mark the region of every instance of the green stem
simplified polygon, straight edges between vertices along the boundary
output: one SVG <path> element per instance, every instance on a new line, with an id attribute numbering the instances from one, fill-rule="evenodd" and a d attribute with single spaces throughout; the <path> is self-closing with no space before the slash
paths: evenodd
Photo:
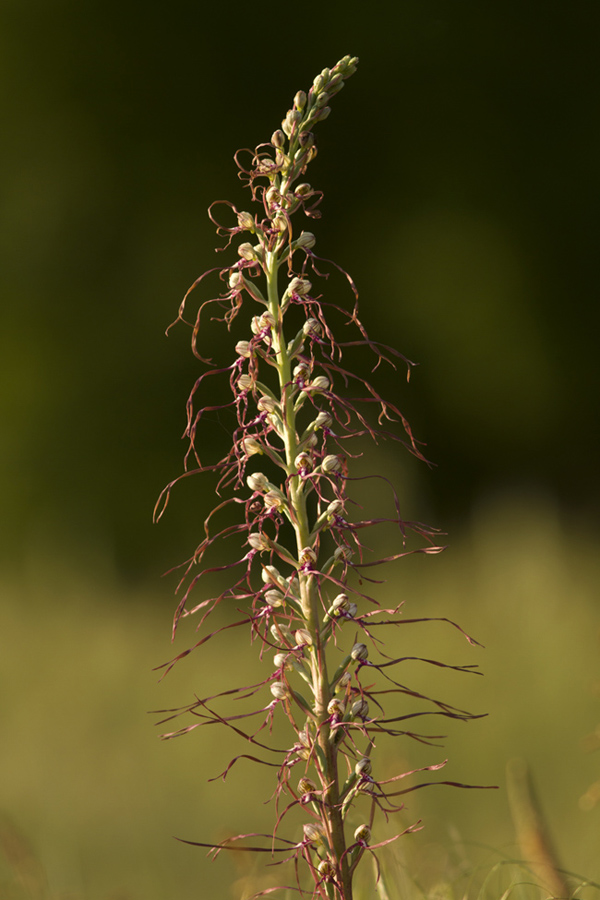
<path id="1" fill-rule="evenodd" d="M 337 748 L 330 739 L 331 733 L 327 708 L 332 696 L 327 672 L 326 643 L 321 637 L 319 613 L 319 599 L 316 579 L 311 573 L 299 571 L 299 581 L 302 612 L 306 627 L 313 639 L 310 655 L 313 694 L 315 699 L 315 722 L 323 769 L 321 773 L 330 844 L 341 884 L 340 900 L 352 900 L 352 878 L 348 863 L 340 799 L 339 780 L 337 768 Z M 303 480 L 295 472 L 294 462 L 298 454 L 298 441 L 293 392 L 290 388 L 292 381 L 291 361 L 283 331 L 283 319 L 277 283 L 279 260 L 277 252 L 266 252 L 264 265 L 268 291 L 268 308 L 276 323 L 273 338 L 279 382 L 287 474 L 289 478 L 289 494 L 299 559 L 302 550 L 310 546 L 310 527 Z"/>

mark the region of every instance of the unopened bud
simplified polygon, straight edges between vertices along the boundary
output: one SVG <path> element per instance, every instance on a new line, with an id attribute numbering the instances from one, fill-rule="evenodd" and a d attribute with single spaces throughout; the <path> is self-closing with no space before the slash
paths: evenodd
<path id="1" fill-rule="evenodd" d="M 324 826 L 318 822 L 304 824 L 303 829 L 304 835 L 306 840 L 311 843 L 322 843 L 325 838 L 325 833 Z"/>
<path id="2" fill-rule="evenodd" d="M 316 94 L 322 91 L 325 87 L 326 81 L 322 74 L 315 76 L 313 83 L 313 89 Z"/>
<path id="3" fill-rule="evenodd" d="M 242 445 L 244 452 L 248 457 L 254 455 L 264 453 L 261 445 L 256 439 L 251 437 L 246 438 L 242 439 Z M 238 383 L 239 386 L 239 380 Z"/>
<path id="4" fill-rule="evenodd" d="M 310 196 L 313 192 L 311 185 L 307 183 L 302 183 L 299 185 L 297 185 L 294 192 L 296 197 L 303 198 Z"/>
<path id="5" fill-rule="evenodd" d="M 286 137 L 282 130 L 276 130 L 273 134 L 271 138 L 271 143 L 277 148 L 282 148 L 285 144 Z"/>
<path id="6" fill-rule="evenodd" d="M 299 110 L 303 110 L 306 104 L 307 100 L 307 96 L 304 91 L 300 90 L 296 94 L 294 98 L 294 106 Z"/>
<path id="7" fill-rule="evenodd" d="M 310 249 L 315 246 L 316 240 L 315 236 L 310 232 L 305 232 L 303 231 L 295 242 L 295 247 L 298 249 Z"/>
<path id="8" fill-rule="evenodd" d="M 285 597 L 280 591 L 276 590 L 269 590 L 264 593 L 264 599 L 267 604 L 271 607 L 276 608 L 283 606 L 285 601 Z"/>
<path id="9" fill-rule="evenodd" d="M 264 551 L 270 549 L 270 543 L 268 539 L 263 534 L 259 533 L 250 533 L 248 536 L 248 544 L 255 550 L 260 551 Z"/>
<path id="10" fill-rule="evenodd" d="M 310 367 L 306 362 L 302 362 L 295 366 L 292 373 L 295 380 L 298 380 L 304 382 L 310 377 Z"/>
<path id="11" fill-rule="evenodd" d="M 346 609 L 349 603 L 349 599 L 346 593 L 341 593 L 336 596 L 333 602 L 331 607 L 334 615 Z"/>
<path id="12" fill-rule="evenodd" d="M 246 482 L 248 486 L 253 492 L 258 491 L 264 490 L 268 482 L 267 476 L 260 472 L 251 474 L 247 477 Z"/>
<path id="13" fill-rule="evenodd" d="M 319 412 L 319 413 L 313 424 L 315 428 L 329 428 L 333 425 L 333 420 L 332 415 L 327 411 L 323 410 Z"/>
<path id="14" fill-rule="evenodd" d="M 317 392 L 323 392 L 328 390 L 330 386 L 330 380 L 325 376 L 317 376 L 310 384 L 308 387 L 310 391 Z"/>
<path id="15" fill-rule="evenodd" d="M 339 514 L 343 509 L 343 501 L 336 499 L 329 504 L 326 511 L 329 516 L 334 516 Z"/>
<path id="16" fill-rule="evenodd" d="M 304 776 L 299 779 L 298 786 L 298 792 L 303 795 L 310 793 L 314 793 L 317 789 L 317 787 L 313 780 L 305 776 Z"/>
<path id="17" fill-rule="evenodd" d="M 313 644 L 313 637 L 307 629 L 297 629 L 294 635 L 296 644 L 300 647 L 302 646 L 309 645 L 309 646 Z"/>
<path id="18" fill-rule="evenodd" d="M 279 509 L 284 505 L 284 500 L 281 494 L 278 490 L 269 490 L 264 496 L 264 503 L 266 508 L 271 509 Z"/>
<path id="19" fill-rule="evenodd" d="M 367 646 L 363 643 L 356 643 L 353 647 L 350 654 L 355 661 L 363 661 L 368 659 L 368 650 Z"/>
<path id="20" fill-rule="evenodd" d="M 243 340 L 236 342 L 235 349 L 236 353 L 241 356 L 245 358 L 250 358 L 253 352 L 250 342 Z"/>
<path id="21" fill-rule="evenodd" d="M 296 277 L 291 280 L 287 290 L 300 296 L 305 296 L 310 292 L 312 285 L 310 281 L 307 279 Z"/>
<path id="22" fill-rule="evenodd" d="M 253 246 L 248 242 L 246 242 L 239 245 L 237 249 L 238 255 L 244 259 L 250 261 L 256 260 L 257 256 Z"/>
<path id="23" fill-rule="evenodd" d="M 279 212 L 272 220 L 272 224 L 274 228 L 278 231 L 282 233 L 287 231 L 289 227 L 288 219 L 284 212 Z"/>
<path id="24" fill-rule="evenodd" d="M 320 876 L 324 879 L 328 879 L 334 875 L 334 869 L 331 863 L 328 859 L 324 859 L 319 862 L 317 869 Z"/>
<path id="25" fill-rule="evenodd" d="M 290 670 L 291 666 L 289 662 L 288 653 L 279 653 L 275 654 L 274 659 L 274 664 L 277 669 L 285 668 Z"/>
<path id="26" fill-rule="evenodd" d="M 282 700 L 289 697 L 289 688 L 285 682 L 278 681 L 271 684 L 270 689 L 273 696 L 278 700 Z"/>
<path id="27" fill-rule="evenodd" d="M 277 402 L 270 397 L 266 396 L 261 396 L 257 402 L 257 406 L 258 410 L 263 412 L 272 413 L 277 409 Z"/>
<path id="28" fill-rule="evenodd" d="M 272 638 L 278 643 L 284 643 L 289 642 L 291 645 L 291 634 L 287 626 L 280 624 L 273 623 L 271 626 L 270 631 Z"/>
<path id="29" fill-rule="evenodd" d="M 370 776 L 372 769 L 372 765 L 370 757 L 362 757 L 356 764 L 354 770 L 357 777 Z"/>
<path id="30" fill-rule="evenodd" d="M 311 455 L 305 452 L 301 452 L 295 459 L 293 464 L 298 472 L 304 472 L 312 468 L 312 460 Z"/>
<path id="31" fill-rule="evenodd" d="M 351 714 L 355 717 L 359 717 L 364 719 L 368 717 L 369 713 L 369 704 L 364 698 L 360 698 L 353 703 L 351 709 Z"/>
<path id="32" fill-rule="evenodd" d="M 339 472 L 341 469 L 341 463 L 340 458 L 336 455 L 327 455 L 323 460 L 321 465 L 322 471 L 326 473 L 330 473 Z"/>
<path id="33" fill-rule="evenodd" d="M 248 391 L 253 387 L 254 380 L 249 374 L 244 374 L 240 376 L 237 382 L 237 386 L 239 390 L 243 392 Z"/>
<path id="34" fill-rule="evenodd" d="M 314 318 L 310 318 L 306 320 L 303 326 L 303 333 L 307 336 L 311 335 L 316 336 L 321 335 L 322 331 L 322 327 L 318 320 Z"/>
<path id="35" fill-rule="evenodd" d="M 238 214 L 238 226 L 243 230 L 247 230 L 253 232 L 255 231 L 255 219 L 253 215 L 248 212 L 243 211 Z"/>
<path id="36" fill-rule="evenodd" d="M 236 269 L 231 269 L 229 277 L 228 282 L 230 289 L 242 288 L 242 277 L 240 272 Z"/>
<path id="37" fill-rule="evenodd" d="M 271 565 L 268 565 L 263 567 L 261 575 L 262 580 L 266 584 L 272 583 L 278 585 L 282 579 L 282 577 L 277 568 Z"/>
<path id="38" fill-rule="evenodd" d="M 314 144 L 314 134 L 308 131 L 304 131 L 299 136 L 299 144 L 302 149 L 306 149 L 312 147 Z"/>
<path id="39" fill-rule="evenodd" d="M 334 556 L 336 560 L 350 560 L 353 555 L 353 551 L 349 547 L 343 546 L 338 546 L 334 552 Z"/>

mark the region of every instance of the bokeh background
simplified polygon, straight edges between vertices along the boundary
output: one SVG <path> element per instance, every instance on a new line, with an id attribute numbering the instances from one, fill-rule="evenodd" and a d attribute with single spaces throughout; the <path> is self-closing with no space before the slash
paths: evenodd
<path id="1" fill-rule="evenodd" d="M 212 497 L 213 484 L 188 483 L 158 527 L 151 524 L 152 506 L 162 487 L 182 470 L 185 398 L 199 371 L 185 329 L 163 336 L 188 285 L 214 262 L 215 235 L 204 211 L 215 198 L 248 205 L 231 157 L 236 149 L 269 139 L 298 89 L 346 53 L 360 56 L 360 66 L 321 127 L 310 182 L 325 192 L 322 220 L 313 226 L 322 253 L 350 270 L 361 292 L 362 316 L 370 332 L 420 363 L 410 382 L 388 376 L 385 392 L 407 415 L 438 467 L 429 470 L 383 446 L 371 461 L 396 479 L 408 514 L 447 530 L 449 550 L 439 558 L 412 559 L 388 574 L 386 593 L 407 598 L 407 612 L 456 618 L 488 648 L 477 652 L 445 631 L 415 635 L 426 655 L 481 664 L 485 679 L 437 677 L 435 691 L 490 717 L 450 731 L 446 751 L 388 748 L 409 764 L 427 764 L 449 754 L 448 778 L 501 785 L 499 791 L 459 793 L 447 787 L 409 795 L 407 823 L 422 815 L 428 828 L 410 840 L 427 873 L 518 855 L 504 788 L 504 763 L 516 755 L 529 761 L 563 866 L 599 881 L 600 809 L 586 791 L 599 777 L 600 756 L 587 752 L 600 712 L 595 685 L 600 678 L 598 582 L 598 206 L 598 17 L 595 5 L 415 0 L 276 5 L 96 0 L 2 0 L 0 7 L 0 274 L 1 680 L 0 803 L 5 895 L 106 900 L 238 896 L 247 867 L 221 860 L 214 865 L 171 835 L 198 840 L 268 825 L 270 784 L 241 770 L 225 784 L 206 784 L 223 766 L 223 738 L 213 733 L 161 744 L 147 710 L 179 705 L 255 665 L 243 637 L 189 660 L 159 685 L 153 668 L 168 658 L 174 579 L 160 575 L 192 553 Z M 350 303 L 342 278 L 327 288 Z M 215 427 L 205 440 L 223 441 L 224 428 Z"/>

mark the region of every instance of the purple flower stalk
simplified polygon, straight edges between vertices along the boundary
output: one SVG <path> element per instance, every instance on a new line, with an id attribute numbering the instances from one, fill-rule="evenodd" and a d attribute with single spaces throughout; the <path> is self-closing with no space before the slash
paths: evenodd
<path id="1" fill-rule="evenodd" d="M 402 618 L 400 607 L 387 609 L 364 591 L 365 569 L 416 552 L 435 554 L 441 551 L 434 528 L 403 520 L 395 493 L 395 519 L 354 519 L 348 487 L 352 480 L 350 440 L 363 435 L 397 440 L 419 459 L 426 459 L 400 411 L 344 365 L 344 350 L 358 347 L 374 357 L 374 367 L 401 359 L 410 373 L 412 363 L 396 351 L 371 341 L 358 318 L 355 285 L 345 272 L 356 299 L 350 313 L 323 298 L 312 282 L 322 277 L 313 234 L 295 225 L 300 216 L 318 217 L 321 194 L 302 178 L 317 151 L 312 127 L 330 114 L 330 101 L 355 71 L 358 60 L 348 56 L 316 77 L 308 94 L 300 90 L 271 142 L 256 147 L 247 166 L 236 153 L 240 175 L 250 189 L 256 212 L 240 211 L 228 203 L 234 222 L 228 226 L 217 223 L 214 203 L 208 213 L 229 246 L 238 237 L 237 260 L 217 270 L 224 286 L 218 297 L 203 301 L 191 326 L 193 353 L 208 367 L 197 380 L 188 402 L 186 435 L 189 441 L 185 473 L 166 487 L 157 503 L 156 518 L 161 517 L 175 482 L 194 473 L 211 471 L 218 475 L 218 504 L 204 522 L 205 536 L 187 565 L 173 627 L 185 616 L 200 614 L 200 630 L 221 602 L 247 609 L 242 619 L 205 634 L 190 648 L 165 665 L 167 671 L 181 658 L 228 628 L 248 626 L 263 655 L 273 652 L 272 668 L 264 682 L 230 689 L 215 697 L 198 698 L 163 721 L 188 712 L 198 720 L 163 737 L 171 738 L 206 724 L 221 723 L 253 746 L 251 752 L 231 759 L 222 776 L 241 758 L 277 767 L 277 815 L 272 835 L 242 835 L 218 845 L 190 841 L 213 849 L 252 849 L 295 862 L 297 890 L 325 900 L 352 900 L 353 875 L 362 858 L 390 841 L 377 840 L 374 819 L 378 808 L 386 815 L 403 807 L 398 797 L 423 785 L 401 786 L 413 771 L 382 780 L 372 760 L 378 738 L 403 735 L 428 744 L 440 736 L 411 731 L 410 719 L 430 715 L 466 720 L 475 716 L 409 688 L 394 672 L 412 656 L 394 659 L 384 655 L 378 629 L 426 620 Z M 227 327 L 250 305 L 246 336 L 234 345 L 231 364 L 219 369 L 200 354 L 199 340 L 207 307 L 221 308 Z M 202 415 L 228 406 L 235 411 L 237 422 L 228 453 L 217 464 L 207 465 L 200 458 Z M 399 529 L 399 552 L 371 562 L 360 538 L 363 530 L 386 521 Z M 197 407 L 197 398 L 212 375 L 228 378 L 232 399 L 222 406 Z M 240 557 L 223 567 L 206 566 L 205 557 L 217 541 L 237 535 L 243 546 Z M 225 569 L 240 573 L 232 585 L 213 598 L 200 593 L 205 575 Z M 258 699 L 257 709 L 233 716 L 220 714 L 216 707 L 224 695 Z M 273 747 L 265 736 L 275 715 L 287 718 L 291 735 L 286 749 Z M 383 694 L 387 700 L 406 695 L 424 701 L 424 712 L 383 711 Z M 300 808 L 306 820 L 300 832 L 284 837 L 280 833 L 292 808 Z M 341 342 L 327 320 L 341 315 L 356 334 Z M 227 506 L 239 511 L 235 521 L 219 531 L 213 523 Z M 185 322 L 187 300 L 209 272 L 192 284 L 181 305 L 178 320 Z M 410 550 L 405 541 L 412 531 L 420 544 Z M 471 673 L 475 666 L 445 666 Z M 436 771 L 443 761 L 415 771 Z M 401 434 L 383 427 L 400 422 Z M 259 718 L 254 732 L 243 723 Z M 402 833 L 420 829 L 418 822 Z"/>

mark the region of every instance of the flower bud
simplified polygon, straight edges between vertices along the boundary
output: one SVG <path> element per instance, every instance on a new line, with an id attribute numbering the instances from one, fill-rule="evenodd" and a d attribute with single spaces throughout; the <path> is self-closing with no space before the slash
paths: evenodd
<path id="1" fill-rule="evenodd" d="M 349 599 L 346 593 L 341 593 L 336 596 L 331 606 L 332 611 L 334 615 L 338 614 L 346 609 L 349 603 Z"/>
<path id="2" fill-rule="evenodd" d="M 253 387 L 254 380 L 249 374 L 244 374 L 240 376 L 237 382 L 237 386 L 239 390 L 243 392 L 248 391 Z"/>
<path id="3" fill-rule="evenodd" d="M 283 580 L 281 575 L 277 568 L 271 565 L 268 565 L 263 567 L 261 575 L 262 580 L 266 584 L 272 583 L 277 585 Z"/>
<path id="4" fill-rule="evenodd" d="M 327 80 L 323 77 L 323 73 L 315 77 L 313 81 L 313 85 L 314 93 L 317 94 L 323 90 Z"/>
<path id="5" fill-rule="evenodd" d="M 348 672 L 344 672 L 337 682 L 335 686 L 335 693 L 341 693 L 347 687 L 351 680 L 351 674 Z"/>
<path id="6" fill-rule="evenodd" d="M 372 769 L 371 759 L 368 757 L 362 757 L 356 764 L 354 770 L 357 777 L 370 776 Z"/>
<path id="7" fill-rule="evenodd" d="M 295 248 L 300 249 L 310 249 L 315 246 L 316 240 L 315 236 L 310 232 L 305 232 L 303 231 L 300 235 L 295 242 Z"/>
<path id="8" fill-rule="evenodd" d="M 355 717 L 359 717 L 364 719 L 368 717 L 369 713 L 369 704 L 364 698 L 360 698 L 353 703 L 351 709 L 351 714 Z"/>
<path id="9" fill-rule="evenodd" d="M 355 841 L 365 844 L 369 844 L 371 836 L 371 831 L 370 827 L 366 824 L 362 824 L 355 830 L 354 835 Z"/>
<path id="10" fill-rule="evenodd" d="M 288 687 L 286 683 L 281 681 L 277 681 L 272 683 L 270 687 L 271 692 L 274 697 L 278 700 L 282 700 L 289 697 L 290 692 Z"/>
<path id="11" fill-rule="evenodd" d="M 330 473 L 339 472 L 341 469 L 341 463 L 340 458 L 336 455 L 327 455 L 323 460 L 321 465 L 322 471 L 329 474 Z"/>
<path id="12" fill-rule="evenodd" d="M 350 602 L 345 612 L 348 618 L 355 618 L 358 608 L 356 602 Z"/>
<path id="13" fill-rule="evenodd" d="M 310 646 L 314 644 L 313 637 L 307 629 L 297 629 L 294 635 L 297 646 L 301 647 L 306 645 Z"/>
<path id="14" fill-rule="evenodd" d="M 250 437 L 242 438 L 242 447 L 245 454 L 249 457 L 253 455 L 259 454 L 263 454 L 263 449 L 260 443 L 254 438 Z"/>
<path id="15" fill-rule="evenodd" d="M 301 148 L 304 149 L 312 147 L 314 144 L 314 133 L 307 131 L 303 131 L 299 136 L 299 143 Z"/>
<path id="16" fill-rule="evenodd" d="M 310 749 L 312 743 L 309 734 L 306 729 L 302 729 L 302 730 L 298 732 L 298 739 L 301 744 L 305 747 Z"/>
<path id="17" fill-rule="evenodd" d="M 278 643 L 284 643 L 289 642 L 291 645 L 291 634 L 288 627 L 282 624 L 273 623 L 271 626 L 270 631 L 272 638 Z"/>
<path id="18" fill-rule="evenodd" d="M 239 245 L 237 249 L 238 255 L 244 259 L 248 261 L 252 261 L 256 260 L 257 256 L 253 246 L 248 242 L 246 242 Z"/>
<path id="19" fill-rule="evenodd" d="M 315 447 L 318 443 L 318 439 L 316 434 L 313 433 L 308 435 L 307 439 L 304 439 L 302 443 L 305 448 L 311 449 Z"/>
<path id="20" fill-rule="evenodd" d="M 334 868 L 331 863 L 328 859 L 324 859 L 319 862 L 317 868 L 318 872 L 322 879 L 326 879 L 332 877 L 334 874 Z"/>
<path id="21" fill-rule="evenodd" d="M 343 509 L 343 501 L 336 499 L 329 504 L 326 511 L 329 516 L 334 516 L 339 514 Z"/>
<path id="22" fill-rule="evenodd" d="M 284 499 L 280 491 L 276 490 L 269 490 L 264 496 L 264 504 L 267 509 L 273 509 L 277 510 L 281 508 L 284 503 Z"/>
<path id="23" fill-rule="evenodd" d="M 345 546 L 338 546 L 334 552 L 334 556 L 337 561 L 344 560 L 350 560 L 353 555 L 353 551 L 349 547 Z"/>
<path id="24" fill-rule="evenodd" d="M 295 366 L 292 373 L 295 380 L 306 382 L 310 375 L 311 370 L 309 365 L 305 362 L 301 362 Z"/>
<path id="25" fill-rule="evenodd" d="M 243 286 L 241 273 L 236 269 L 232 269 L 230 272 L 228 282 L 230 288 L 232 289 L 241 288 Z"/>
<path id="26" fill-rule="evenodd" d="M 304 825 L 303 828 L 304 835 L 306 840 L 311 843 L 320 843 L 324 842 L 325 836 L 324 826 L 319 822 L 312 822 Z"/>
<path id="27" fill-rule="evenodd" d="M 294 106 L 299 110 L 303 110 L 306 104 L 307 100 L 307 96 L 304 91 L 300 90 L 296 94 L 294 98 Z"/>
<path id="28" fill-rule="evenodd" d="M 350 654 L 355 661 L 364 661 L 368 659 L 368 650 L 367 646 L 363 643 L 356 643 L 353 647 Z"/>
<path id="29" fill-rule="evenodd" d="M 310 292 L 312 285 L 309 280 L 297 277 L 294 277 L 288 286 L 289 293 L 294 293 L 300 296 L 306 296 Z"/>
<path id="30" fill-rule="evenodd" d="M 330 383 L 329 379 L 325 376 L 318 376 L 308 385 L 308 389 L 313 392 L 321 392 L 326 391 L 330 388 Z"/>
<path id="31" fill-rule="evenodd" d="M 302 183 L 296 187 L 294 192 L 296 197 L 303 198 L 310 196 L 313 192 L 311 185 L 307 183 Z"/>
<path id="32" fill-rule="evenodd" d="M 280 232 L 283 233 L 287 231 L 289 227 L 288 219 L 284 212 L 279 212 L 272 220 L 272 224 L 275 229 Z"/>
<path id="33" fill-rule="evenodd" d="M 265 601 L 270 607 L 277 608 L 283 606 L 285 602 L 285 597 L 280 591 L 272 589 L 265 592 L 263 596 Z"/>
<path id="34" fill-rule="evenodd" d="M 263 412 L 272 413 L 276 411 L 278 405 L 275 400 L 270 397 L 266 396 L 261 396 L 257 402 L 257 406 L 258 410 Z"/>
<path id="35" fill-rule="evenodd" d="M 318 95 L 315 105 L 317 109 L 322 109 L 320 108 L 325 107 L 329 99 L 329 95 L 325 90 Z"/>
<path id="36" fill-rule="evenodd" d="M 264 490 L 268 482 L 266 475 L 261 472 L 257 472 L 252 474 L 247 477 L 246 482 L 248 486 L 253 492 L 258 491 Z"/>
<path id="37" fill-rule="evenodd" d="M 270 543 L 268 539 L 261 533 L 250 533 L 248 536 L 248 544 L 255 550 L 260 551 L 264 551 L 270 549 Z"/>
<path id="38" fill-rule="evenodd" d="M 276 130 L 271 137 L 271 144 L 277 148 L 281 148 L 284 147 L 286 138 L 284 133 L 280 130 Z"/>
<path id="39" fill-rule="evenodd" d="M 317 319 L 313 318 L 308 318 L 303 326 L 303 333 L 307 336 L 311 335 L 314 336 L 320 336 L 322 332 L 322 328 L 320 324 Z"/>
<path id="40" fill-rule="evenodd" d="M 325 105 L 317 114 L 314 120 L 322 121 L 326 119 L 330 115 L 331 111 L 331 107 Z"/>
<path id="41" fill-rule="evenodd" d="M 319 413 L 313 424 L 315 428 L 330 428 L 333 423 L 333 419 L 331 414 L 327 411 L 323 410 L 319 412 Z"/>
<path id="42" fill-rule="evenodd" d="M 243 212 L 238 213 L 237 220 L 238 218 L 238 226 L 243 230 L 247 230 L 253 233 L 255 232 L 255 219 L 253 215 L 248 212 L 241 211 Z"/>
<path id="43" fill-rule="evenodd" d="M 235 349 L 236 353 L 241 356 L 245 358 L 250 358 L 253 352 L 250 342 L 243 340 L 236 342 Z"/>

